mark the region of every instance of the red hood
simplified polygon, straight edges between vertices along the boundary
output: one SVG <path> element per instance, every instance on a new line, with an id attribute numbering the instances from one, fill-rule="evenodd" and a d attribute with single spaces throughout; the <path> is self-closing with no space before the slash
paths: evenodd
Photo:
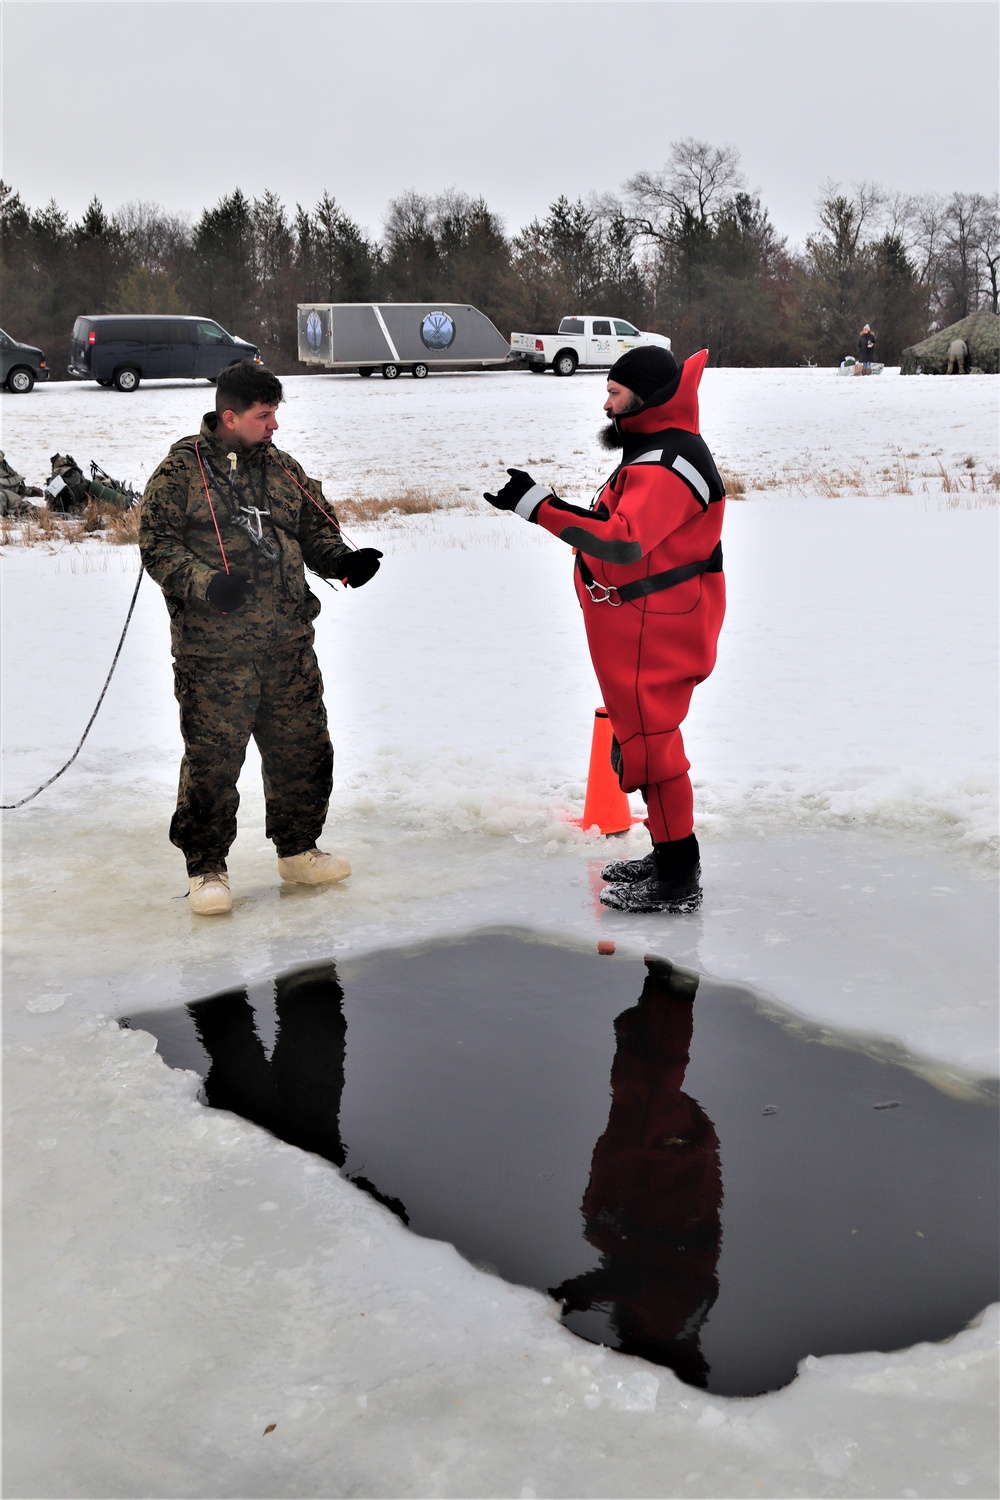
<path id="1" fill-rule="evenodd" d="M 710 352 L 704 349 L 688 357 L 681 365 L 675 388 L 660 401 L 656 394 L 639 410 L 619 419 L 619 428 L 625 434 L 650 434 L 669 428 L 678 428 L 697 434 L 699 430 L 698 390 L 702 374 Z"/>

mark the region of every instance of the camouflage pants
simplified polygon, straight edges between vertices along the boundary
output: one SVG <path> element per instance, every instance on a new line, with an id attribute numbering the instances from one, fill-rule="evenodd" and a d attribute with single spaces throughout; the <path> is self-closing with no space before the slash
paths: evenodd
<path id="1" fill-rule="evenodd" d="M 177 806 L 170 827 L 170 841 L 184 852 L 189 876 L 225 868 L 226 856 L 236 836 L 239 799 L 237 782 L 251 735 L 260 750 L 266 810 L 266 834 L 275 844 L 279 858 L 291 856 L 316 846 L 325 820 L 333 777 L 333 750 L 327 727 L 320 670 L 310 642 L 298 641 L 237 661 L 204 657 L 174 658 L 174 675 L 185 751 L 181 766 Z"/>

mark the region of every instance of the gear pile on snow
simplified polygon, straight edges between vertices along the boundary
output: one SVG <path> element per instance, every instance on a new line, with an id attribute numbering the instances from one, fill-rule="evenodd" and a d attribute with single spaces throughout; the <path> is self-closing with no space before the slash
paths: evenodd
<path id="1" fill-rule="evenodd" d="M 127 510 L 139 499 L 138 494 L 127 485 L 110 477 L 92 460 L 90 467 L 90 479 L 85 478 L 80 467 L 72 456 L 56 453 L 50 458 L 51 475 L 44 492 L 49 508 L 65 514 L 80 514 L 91 500 L 100 505 Z"/>
<path id="2" fill-rule="evenodd" d="M 22 516 L 29 515 L 36 509 L 29 497 L 42 497 L 43 491 L 37 487 L 28 485 L 24 477 L 15 471 L 6 459 L 5 454 L 0 449 L 0 516 Z"/>

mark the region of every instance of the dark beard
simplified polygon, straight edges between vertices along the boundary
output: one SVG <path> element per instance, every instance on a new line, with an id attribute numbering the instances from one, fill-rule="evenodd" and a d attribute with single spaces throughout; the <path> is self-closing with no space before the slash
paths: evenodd
<path id="1" fill-rule="evenodd" d="M 614 421 L 609 421 L 600 428 L 597 435 L 599 444 L 603 449 L 610 451 L 622 450 L 624 443 L 624 436 Z"/>

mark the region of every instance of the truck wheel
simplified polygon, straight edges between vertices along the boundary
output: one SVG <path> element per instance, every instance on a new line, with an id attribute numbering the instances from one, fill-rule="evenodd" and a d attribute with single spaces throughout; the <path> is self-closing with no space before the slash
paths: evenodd
<path id="1" fill-rule="evenodd" d="M 559 353 L 553 361 L 553 371 L 557 376 L 566 377 L 574 375 L 577 365 L 577 357 L 572 351 L 564 350 Z"/>
<path id="2" fill-rule="evenodd" d="M 545 373 L 546 365 L 542 363 L 532 363 L 528 366 L 531 372 L 541 374 Z"/>
<path id="3" fill-rule="evenodd" d="M 25 367 L 19 367 L 11 370 L 7 378 L 7 387 L 12 393 L 25 394 L 31 391 L 35 382 L 34 372 Z"/>
<path id="4" fill-rule="evenodd" d="M 358 368 L 358 375 L 364 378 L 368 378 L 373 375 L 373 371 L 370 367 Z"/>
<path id="5" fill-rule="evenodd" d="M 112 381 L 114 388 L 120 392 L 130 393 L 135 391 L 140 385 L 140 372 L 133 366 L 124 366 L 116 371 Z"/>
<path id="6" fill-rule="evenodd" d="M 427 377 L 428 373 L 428 365 L 421 363 L 417 363 L 412 368 L 412 374 L 415 379 L 423 379 Z"/>
<path id="7" fill-rule="evenodd" d="M 388 380 L 393 380 L 397 379 L 400 373 L 399 366 L 391 363 L 383 364 L 382 371 L 383 377 Z"/>

